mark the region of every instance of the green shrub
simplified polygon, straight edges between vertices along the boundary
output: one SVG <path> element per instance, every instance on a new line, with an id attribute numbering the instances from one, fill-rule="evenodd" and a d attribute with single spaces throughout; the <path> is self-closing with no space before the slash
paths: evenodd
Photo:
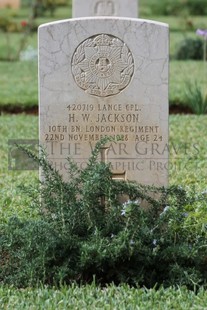
<path id="1" fill-rule="evenodd" d="M 56 4 L 59 6 L 71 6 L 72 5 L 71 0 L 55 0 Z"/>
<path id="2" fill-rule="evenodd" d="M 186 11 L 191 15 L 206 15 L 207 11 L 207 5 L 206 0 L 161 0 L 163 1 L 152 0 L 151 4 L 152 12 L 156 15 L 178 15 L 183 12 Z"/>
<path id="3" fill-rule="evenodd" d="M 192 289 L 207 284 L 207 273 L 206 266 L 207 254 L 206 249 L 207 223 L 200 222 L 200 217 L 203 218 L 207 201 L 205 194 L 187 193 L 182 187 L 160 188 L 146 187 L 133 182 L 113 181 L 110 165 L 98 162 L 97 158 L 101 147 L 107 139 L 97 144 L 85 169 L 80 171 L 75 164 L 69 160 L 69 181 L 65 183 L 58 172 L 53 169 L 46 159 L 44 155 L 38 160 L 44 172 L 44 181 L 39 189 L 33 185 L 24 191 L 32 198 L 33 206 L 39 210 L 39 217 L 35 220 L 21 220 L 17 218 L 11 218 L 9 222 L 0 227 L 0 281 L 5 284 L 11 284 L 20 287 L 35 285 L 39 282 L 52 285 L 62 283 L 70 284 L 75 281 L 79 283 L 89 283 L 96 279 L 97 283 L 104 285 L 112 282 L 116 284 L 123 283 L 152 287 L 156 284 L 165 286 L 174 285 L 185 285 Z M 119 198 L 128 195 L 128 201 L 122 203 Z M 147 209 L 142 206 L 143 200 L 148 203 Z M 198 215 L 195 219 L 193 212 Z"/>
<path id="4" fill-rule="evenodd" d="M 55 4 L 55 5 L 62 6 L 67 6 L 72 3 L 70 2 L 73 0 L 53 0 L 52 2 L 56 3 Z M 29 7 L 31 6 L 31 2 L 33 1 L 29 0 L 21 0 L 21 6 L 25 7 Z M 42 0 L 44 1 L 40 0 L 42 1 L 38 1 L 41 2 L 45 3 L 47 1 Z M 33 2 L 35 2 L 34 0 Z"/>
<path id="5" fill-rule="evenodd" d="M 181 42 L 175 54 L 175 59 L 180 60 L 186 60 L 188 59 L 199 60 L 203 59 L 203 54 L 204 46 L 203 41 L 199 38 L 194 39 L 192 38 L 187 38 Z"/>
<path id="6" fill-rule="evenodd" d="M 151 4 L 151 8 L 154 15 L 176 15 L 179 13 L 180 7 L 180 1 L 178 0 L 167 0 L 159 1 L 154 0 Z"/>
<path id="7" fill-rule="evenodd" d="M 198 115 L 205 114 L 207 113 L 207 93 L 203 93 L 202 89 L 201 88 L 196 82 L 194 84 L 189 82 L 187 84 L 186 82 L 185 101 L 186 101 L 188 106 L 190 107 L 193 112 L 194 113 Z"/>
<path id="8" fill-rule="evenodd" d="M 11 32 L 20 32 L 24 31 L 22 29 L 21 23 L 15 22 L 11 16 L 9 15 L 5 15 L 7 16 L 0 15 L 0 29 L 1 31 L 10 33 Z"/>
<path id="9" fill-rule="evenodd" d="M 0 32 L 3 32 L 5 37 L 4 39 L 5 43 L 3 47 L 3 54 L 6 56 L 1 57 L 1 60 L 14 61 L 19 60 L 21 51 L 23 51 L 25 47 L 32 32 L 37 31 L 37 26 L 32 16 L 28 17 L 28 20 L 16 21 L 14 19 L 12 15 L 12 12 L 3 10 L 1 14 L 0 15 Z M 22 33 L 22 35 L 21 36 L 17 36 L 19 39 L 17 43 L 15 38 L 15 43 L 16 44 L 12 44 L 12 40 L 14 37 L 12 33 Z M 15 45 L 15 49 L 13 46 Z M 13 52 L 16 51 L 16 53 Z"/>
<path id="10" fill-rule="evenodd" d="M 206 15 L 207 13 L 207 4 L 206 0 L 185 0 L 187 8 L 188 8 L 189 14 L 194 15 Z"/>
<path id="11" fill-rule="evenodd" d="M 33 14 L 34 18 L 38 17 L 43 16 L 46 14 L 44 13 L 50 12 L 50 15 L 53 16 L 54 16 L 55 10 L 56 10 L 58 6 L 69 6 L 69 1 L 67 0 L 34 0 L 33 5 Z"/>

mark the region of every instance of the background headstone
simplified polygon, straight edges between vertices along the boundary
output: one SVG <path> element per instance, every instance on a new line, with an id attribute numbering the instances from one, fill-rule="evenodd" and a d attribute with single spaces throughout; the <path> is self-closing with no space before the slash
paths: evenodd
<path id="1" fill-rule="evenodd" d="M 0 0 L 0 8 L 6 8 L 4 7 L 14 8 L 16 9 L 20 7 L 20 0 Z"/>
<path id="2" fill-rule="evenodd" d="M 161 23 L 144 20 L 122 18 L 100 17 L 96 18 L 73 19 L 42 25 L 39 29 L 39 39 L 40 131 L 40 141 L 47 149 L 49 158 L 55 167 L 67 178 L 67 169 L 68 165 L 66 159 L 69 155 L 75 160 L 80 168 L 84 168 L 94 146 L 102 137 L 109 136 L 115 137 L 120 134 L 122 141 L 108 144 L 100 156 L 100 160 L 111 162 L 114 175 L 124 176 L 125 179 L 132 180 L 145 184 L 160 186 L 167 185 L 168 173 L 168 25 Z"/>
<path id="3" fill-rule="evenodd" d="M 73 11 L 72 15 L 74 18 L 79 17 L 101 16 L 109 16 L 130 17 L 137 18 L 138 16 L 138 0 L 73 0 L 72 11 Z"/>

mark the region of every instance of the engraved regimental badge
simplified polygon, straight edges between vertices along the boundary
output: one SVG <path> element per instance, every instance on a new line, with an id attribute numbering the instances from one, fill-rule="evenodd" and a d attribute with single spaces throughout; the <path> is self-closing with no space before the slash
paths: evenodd
<path id="1" fill-rule="evenodd" d="M 110 96 L 117 94 L 125 88 L 127 87 L 131 80 L 134 70 L 134 60 L 132 54 L 126 44 L 118 38 L 111 35 L 101 34 L 89 38 L 82 42 L 76 49 L 72 58 L 72 70 L 74 79 L 78 86 L 91 95 L 102 97 Z"/>

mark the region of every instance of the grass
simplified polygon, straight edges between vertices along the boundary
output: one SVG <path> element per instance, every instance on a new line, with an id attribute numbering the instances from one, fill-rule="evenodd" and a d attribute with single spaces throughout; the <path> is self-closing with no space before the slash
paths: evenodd
<path id="1" fill-rule="evenodd" d="M 38 98 L 37 63 L 32 61 L 30 62 L 0 62 L 0 73 L 1 71 L 0 80 L 0 106 L 7 106 L 7 108 L 14 106 L 29 108 L 38 105 Z"/>
<path id="2" fill-rule="evenodd" d="M 19 185 L 23 183 L 32 184 L 34 180 L 38 175 L 37 171 L 32 172 L 30 171 L 14 171 L 8 170 L 8 139 L 36 139 L 38 136 L 38 117 L 28 116 L 23 114 L 18 116 L 14 115 L 0 116 L 0 128 L 1 138 L 0 159 L 1 157 L 0 166 L 0 215 L 1 221 L 7 221 L 9 217 L 18 214 L 18 216 L 25 217 L 32 216 L 33 212 L 32 209 L 26 207 L 29 203 L 28 199 L 22 196 L 18 188 Z"/>
<path id="3" fill-rule="evenodd" d="M 186 115 L 182 116 L 178 115 L 170 116 L 170 156 L 169 179 L 171 185 L 175 184 L 185 186 L 194 187 L 196 191 L 203 190 L 207 190 L 206 182 L 207 166 L 206 162 L 207 158 L 207 145 L 204 141 L 205 130 L 206 126 L 207 116 L 202 115 L 198 116 L 194 115 Z"/>
<path id="4" fill-rule="evenodd" d="M 174 60 L 170 62 L 170 92 L 169 96 L 170 104 L 175 104 L 179 105 L 180 104 L 188 106 L 188 102 L 186 102 L 186 94 L 185 96 L 186 88 L 186 82 L 191 82 L 192 84 L 196 80 L 199 86 L 200 85 L 206 86 L 204 79 L 204 65 L 202 61 L 178 61 Z"/>
<path id="5" fill-rule="evenodd" d="M 206 309 L 207 299 L 207 292 L 202 289 L 196 294 L 195 293 L 184 288 L 173 288 L 153 290 L 130 288 L 128 285 L 118 286 L 111 285 L 105 288 L 100 288 L 93 284 L 91 285 L 83 286 L 79 287 L 75 285 L 68 287 L 63 286 L 61 289 L 50 289 L 46 287 L 34 289 L 29 289 L 19 290 L 9 287 L 0 287 L 0 299 L 1 309 L 9 309 L 22 310 L 27 309 L 34 310 L 38 309 L 43 310 L 84 309 L 120 309 L 118 310 L 126 309 L 149 310 L 164 309 L 162 310 Z"/>
<path id="6" fill-rule="evenodd" d="M 21 33 L 10 33 L 6 35 L 5 33 L 0 32 L 0 60 L 4 62 L 8 59 L 16 59 L 19 52 L 20 47 L 20 43 L 23 37 L 23 34 Z M 37 34 L 35 33 L 33 33 L 27 40 L 25 49 L 29 47 L 31 47 L 35 49 L 37 49 Z M 10 66 L 12 66 L 13 62 L 10 62 Z"/>

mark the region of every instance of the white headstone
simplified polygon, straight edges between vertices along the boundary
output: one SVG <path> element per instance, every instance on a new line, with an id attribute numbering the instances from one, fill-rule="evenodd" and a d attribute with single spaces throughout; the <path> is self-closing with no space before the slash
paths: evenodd
<path id="1" fill-rule="evenodd" d="M 46 147 L 50 159 L 54 166 L 67 178 L 67 156 L 72 157 L 79 167 L 84 168 L 94 146 L 102 137 L 109 136 L 115 137 L 119 134 L 122 138 L 121 142 L 111 143 L 102 151 L 101 158 L 111 163 L 111 168 L 115 176 L 123 175 L 125 179 L 134 180 L 143 184 L 162 186 L 167 185 L 168 175 L 168 55 L 168 28 L 166 24 L 145 20 L 121 18 L 100 17 L 98 18 L 87 18 L 73 19 L 51 23 L 40 26 L 39 31 L 39 54 L 40 142 Z"/>
<path id="2" fill-rule="evenodd" d="M 128 17 L 137 18 L 138 16 L 138 0 L 73 0 L 72 11 L 73 11 L 72 15 L 74 18 L 81 17 L 103 16 L 111 16 Z"/>

